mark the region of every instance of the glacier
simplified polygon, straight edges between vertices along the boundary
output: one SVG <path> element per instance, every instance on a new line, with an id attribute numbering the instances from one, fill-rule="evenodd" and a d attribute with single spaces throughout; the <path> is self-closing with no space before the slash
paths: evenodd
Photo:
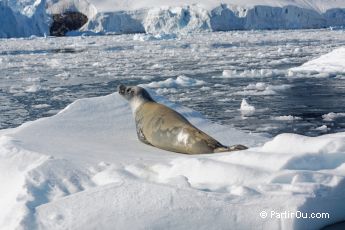
<path id="1" fill-rule="evenodd" d="M 10 0 L 0 1 L 0 13 L 1 17 L 0 30 L 0 38 L 24 37 L 37 36 L 44 36 L 49 34 L 49 28 L 51 21 L 49 16 L 46 11 L 46 4 L 45 0 L 18 1 Z"/>
<path id="2" fill-rule="evenodd" d="M 179 33 L 209 31 L 247 30 L 256 29 L 298 29 L 336 27 L 341 27 L 345 25 L 345 2 L 337 1 L 330 1 L 326 3 L 311 0 L 307 1 L 233 1 L 229 0 L 224 2 L 217 1 L 211 2 L 204 1 L 198 2 L 189 1 L 185 2 L 165 2 L 151 1 L 140 4 L 134 1 L 124 1 L 128 4 L 120 4 L 115 7 L 111 7 L 111 4 L 105 5 L 104 1 L 99 3 L 96 1 L 91 1 L 97 9 L 98 4 L 101 10 L 96 13 L 82 29 L 82 31 L 91 31 L 99 33 L 150 33 L 154 34 Z M 113 9 L 109 12 L 107 8 Z"/>
<path id="3" fill-rule="evenodd" d="M 0 8 L 3 22 L 0 26 L 0 37 L 27 37 L 32 35 L 41 36 L 48 34 L 51 21 L 51 14 L 62 13 L 69 11 L 75 11 L 80 12 L 87 16 L 89 20 L 76 34 L 88 33 L 109 34 L 140 33 L 163 34 L 208 31 L 218 31 L 264 29 L 301 29 L 335 27 L 345 27 L 345 2 L 340 0 L 323 1 L 319 0 L 281 0 L 277 1 L 267 0 L 252 0 L 242 1 L 236 0 L 214 1 L 205 0 L 201 1 L 163 1 L 152 0 L 143 2 L 137 1 L 115 1 L 111 0 L 99 1 L 93 0 L 89 1 L 85 0 L 33 0 L 29 1 L 25 0 L 18 1 L 8 0 L 0 2 Z"/>

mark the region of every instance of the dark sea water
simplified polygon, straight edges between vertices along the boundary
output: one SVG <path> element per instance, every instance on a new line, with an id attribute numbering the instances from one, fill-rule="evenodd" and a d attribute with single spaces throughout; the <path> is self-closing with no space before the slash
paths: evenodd
<path id="1" fill-rule="evenodd" d="M 326 121 L 322 116 L 329 113 L 345 113 L 345 74 L 329 75 L 306 73 L 291 76 L 289 70 L 345 44 L 345 32 L 341 30 L 336 31 L 326 30 L 291 30 L 289 31 L 238 31 L 223 33 L 209 33 L 181 35 L 169 40 L 156 40 L 149 36 L 139 35 L 53 38 L 7 39 L 0 40 L 0 129 L 12 128 L 31 120 L 53 115 L 76 99 L 106 95 L 115 92 L 119 83 L 133 85 L 151 83 L 150 89 L 170 100 L 198 111 L 214 122 L 231 125 L 250 132 L 262 132 L 274 135 L 285 132 L 290 132 L 313 136 L 345 130 L 345 116 Z M 243 99 L 256 108 L 254 112 L 243 112 L 239 110 Z M 177 76 L 182 76 L 183 81 L 176 81 Z M 166 83 L 161 82 L 170 78 Z"/>

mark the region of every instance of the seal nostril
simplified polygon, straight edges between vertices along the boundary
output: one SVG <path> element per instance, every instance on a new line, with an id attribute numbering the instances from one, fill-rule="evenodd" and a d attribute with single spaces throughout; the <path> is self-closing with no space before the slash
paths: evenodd
<path id="1" fill-rule="evenodd" d="M 117 88 L 119 93 L 122 94 L 125 92 L 126 86 L 122 84 L 117 87 L 119 88 Z"/>

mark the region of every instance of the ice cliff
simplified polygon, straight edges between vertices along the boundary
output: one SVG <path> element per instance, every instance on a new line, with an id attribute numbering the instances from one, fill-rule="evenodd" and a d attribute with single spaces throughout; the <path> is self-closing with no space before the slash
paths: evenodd
<path id="1" fill-rule="evenodd" d="M 112 33 L 151 33 L 155 34 L 170 33 L 180 33 L 206 31 L 218 31 L 260 29 L 299 29 L 312 28 L 341 27 L 345 26 L 345 1 L 335 0 L 328 1 L 312 0 L 280 0 L 276 1 L 266 0 L 249 0 L 245 1 L 229 0 L 221 2 L 204 0 L 198 2 L 190 1 L 161 1 L 151 0 L 143 2 L 135 1 L 118 1 L 108 0 L 102 1 L 88 0 L 23 0 L 19 1 L 8 0 L 0 2 L 0 9 L 2 17 L 2 22 L 0 26 L 0 37 L 21 37 L 48 34 L 51 23 L 51 14 L 63 13 L 67 11 L 80 12 L 87 16 L 88 22 L 79 31 L 84 32 L 90 32 L 103 34 Z"/>

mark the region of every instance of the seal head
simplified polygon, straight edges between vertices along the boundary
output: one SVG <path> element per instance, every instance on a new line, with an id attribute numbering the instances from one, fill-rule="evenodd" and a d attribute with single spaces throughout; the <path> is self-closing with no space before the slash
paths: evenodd
<path id="1" fill-rule="evenodd" d="M 154 101 L 150 95 L 144 88 L 137 86 L 126 86 L 122 84 L 118 86 L 118 93 L 130 103 L 133 113 L 135 113 L 135 112 L 139 106 L 146 102 L 154 102 Z"/>

